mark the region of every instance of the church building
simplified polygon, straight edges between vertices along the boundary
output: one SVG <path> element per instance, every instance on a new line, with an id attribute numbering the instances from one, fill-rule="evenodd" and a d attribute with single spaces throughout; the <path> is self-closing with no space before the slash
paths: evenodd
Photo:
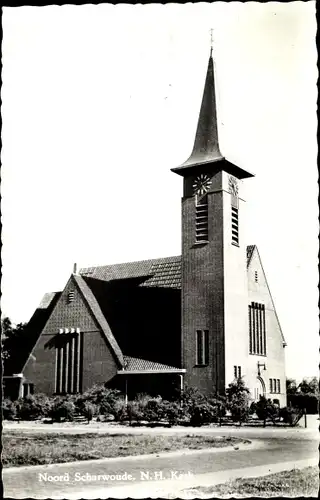
<path id="1" fill-rule="evenodd" d="M 223 393 L 230 382 L 242 376 L 254 399 L 258 400 L 261 394 L 286 406 L 286 386 L 284 352 L 285 342 L 257 247 L 245 244 L 244 237 L 246 203 L 243 198 L 243 183 L 254 176 L 244 169 L 232 163 L 222 155 L 219 148 L 213 61 L 211 49 L 193 150 L 189 159 L 171 171 L 180 176 L 183 185 L 182 210 L 182 253 L 177 256 L 74 270 L 62 291 L 46 294 L 28 324 L 29 349 L 21 359 L 16 373 L 5 377 L 6 388 L 22 396 L 37 391 L 51 395 L 83 392 L 97 383 L 121 389 L 129 398 L 141 392 L 168 397 L 173 390 L 194 387 L 206 394 Z"/>

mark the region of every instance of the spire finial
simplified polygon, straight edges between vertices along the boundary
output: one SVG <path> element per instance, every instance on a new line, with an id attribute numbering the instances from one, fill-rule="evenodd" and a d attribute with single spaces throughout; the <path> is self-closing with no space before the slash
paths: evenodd
<path id="1" fill-rule="evenodd" d="M 213 45 L 213 28 L 211 28 L 210 31 L 210 57 L 212 57 Z"/>

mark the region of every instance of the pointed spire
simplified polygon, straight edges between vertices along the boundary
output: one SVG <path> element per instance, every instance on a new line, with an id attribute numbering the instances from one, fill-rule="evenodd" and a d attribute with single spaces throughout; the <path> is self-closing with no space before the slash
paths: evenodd
<path id="1" fill-rule="evenodd" d="M 215 93 L 214 70 L 212 54 L 212 32 L 211 34 L 211 45 L 207 71 L 202 100 L 195 139 L 193 149 L 191 154 L 187 161 L 183 163 L 179 169 L 204 163 L 213 162 L 223 159 L 219 147 L 217 121 L 216 102 Z"/>
<path id="2" fill-rule="evenodd" d="M 212 57 L 213 45 L 213 30 L 211 27 L 210 32 L 210 57 Z"/>
<path id="3" fill-rule="evenodd" d="M 212 55 L 213 45 L 213 36 L 211 31 L 211 45 L 207 71 L 202 100 L 195 139 L 193 149 L 191 155 L 183 164 L 170 170 L 183 176 L 188 172 L 202 166 L 208 167 L 214 163 L 223 162 L 223 167 L 220 163 L 220 167 L 238 177 L 239 178 L 251 177 L 252 174 L 232 164 L 222 156 L 219 146 L 218 135 L 216 101 L 214 71 L 214 67 Z"/>

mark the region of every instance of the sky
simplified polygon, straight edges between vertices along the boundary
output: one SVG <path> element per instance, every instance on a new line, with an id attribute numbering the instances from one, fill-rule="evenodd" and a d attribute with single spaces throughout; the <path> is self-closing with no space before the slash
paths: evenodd
<path id="1" fill-rule="evenodd" d="M 299 378 L 318 374 L 319 343 L 318 300 L 318 226 L 317 115 L 317 66 L 315 2 L 217 3 L 150 5 L 72 5 L 36 7 L 3 8 L 2 75 L 2 254 L 2 313 L 17 323 L 29 320 L 45 292 L 62 290 L 76 263 L 78 268 L 181 254 L 181 213 L 182 179 L 169 170 L 187 159 L 192 149 L 210 49 L 210 29 L 213 29 L 213 53 L 215 68 L 219 138 L 222 153 L 232 162 L 253 173 L 255 177 L 246 181 L 247 219 L 247 244 L 257 244 L 287 344 L 286 351 L 287 376 Z"/>

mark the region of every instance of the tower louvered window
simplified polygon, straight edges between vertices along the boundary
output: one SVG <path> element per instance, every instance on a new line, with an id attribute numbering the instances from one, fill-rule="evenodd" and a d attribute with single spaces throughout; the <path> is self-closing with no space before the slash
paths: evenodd
<path id="1" fill-rule="evenodd" d="M 238 208 L 234 206 L 232 206 L 231 209 L 231 215 L 232 235 L 232 242 L 238 245 L 239 243 L 239 221 L 238 216 L 239 218 L 238 209 Z"/>
<path id="2" fill-rule="evenodd" d="M 239 246 L 239 209 L 238 186 L 238 181 L 234 176 L 229 176 L 229 188 L 231 203 L 231 242 L 235 245 Z"/>
<path id="3" fill-rule="evenodd" d="M 249 353 L 253 354 L 266 356 L 266 333 L 265 310 L 265 305 L 253 302 L 249 306 Z"/>
<path id="4" fill-rule="evenodd" d="M 66 329 L 60 331 L 56 344 L 56 359 L 55 382 L 55 393 L 57 394 L 78 393 L 82 391 L 82 374 L 83 352 L 83 332 L 80 332 L 79 329 L 70 329 L 72 330 Z"/>
<path id="5" fill-rule="evenodd" d="M 206 194 L 200 198 L 196 197 L 196 208 L 195 206 L 196 214 L 196 242 L 208 242 L 208 198 Z"/>

